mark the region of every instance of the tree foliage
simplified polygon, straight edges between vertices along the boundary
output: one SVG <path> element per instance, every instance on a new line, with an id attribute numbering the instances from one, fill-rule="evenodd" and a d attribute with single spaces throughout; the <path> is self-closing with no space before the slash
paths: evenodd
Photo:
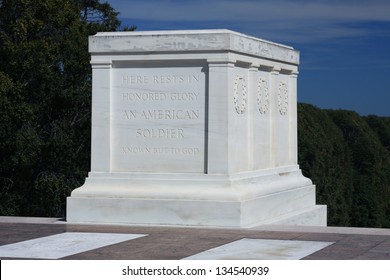
<path id="1" fill-rule="evenodd" d="M 372 227 L 390 227 L 390 150 L 388 149 L 390 125 L 388 118 L 381 118 L 376 116 L 362 117 L 354 112 L 342 110 L 322 110 L 306 104 L 299 104 L 299 120 L 298 124 L 299 142 L 299 161 L 304 173 L 310 177 L 317 186 L 317 203 L 328 204 L 328 221 L 330 225 Z"/>
<path id="2" fill-rule="evenodd" d="M 0 127 L 0 148 L 1 152 L 0 165 L 0 215 L 64 216 L 65 200 L 72 190 L 81 185 L 89 168 L 90 136 L 91 76 L 88 48 L 88 36 L 100 31 L 113 31 L 119 29 L 120 23 L 117 17 L 118 13 L 106 3 L 101 3 L 97 0 L 1 0 L 0 7 L 0 101 L 1 106 Z"/>
<path id="3" fill-rule="evenodd" d="M 352 200 L 351 197 L 353 187 L 352 180 L 353 176 L 351 162 L 351 155 L 345 142 L 341 131 L 325 111 L 320 110 L 312 106 L 303 104 L 298 104 L 298 113 L 299 118 L 298 125 L 298 140 L 299 163 L 304 175 L 310 178 L 317 186 L 317 203 L 328 205 L 328 222 L 332 225 L 350 225 Z"/>

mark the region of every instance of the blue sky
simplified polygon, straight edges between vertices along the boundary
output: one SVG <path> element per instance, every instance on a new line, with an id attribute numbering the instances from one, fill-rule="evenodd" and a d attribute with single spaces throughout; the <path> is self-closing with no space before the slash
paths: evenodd
<path id="1" fill-rule="evenodd" d="M 217 29 L 224 28 L 260 38 L 286 44 L 300 51 L 301 56 L 298 81 L 298 101 L 312 104 L 321 108 L 354 110 L 363 115 L 373 114 L 381 116 L 390 116 L 390 0 L 220 0 L 108 0 L 112 7 L 120 13 L 119 17 L 124 25 L 136 25 L 138 31 L 153 30 L 206 29 Z"/>

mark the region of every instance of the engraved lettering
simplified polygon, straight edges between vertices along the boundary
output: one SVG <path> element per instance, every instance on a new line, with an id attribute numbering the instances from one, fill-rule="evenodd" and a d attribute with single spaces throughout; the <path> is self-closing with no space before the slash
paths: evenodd
<path id="1" fill-rule="evenodd" d="M 186 120 L 199 119 L 200 115 L 200 114 L 199 110 L 143 110 L 141 114 L 141 119 L 152 120 Z"/>
<path id="2" fill-rule="evenodd" d="M 170 99 L 174 101 L 196 101 L 198 98 L 199 93 L 171 93 L 170 95 Z"/>
<path id="3" fill-rule="evenodd" d="M 183 129 L 137 129 L 136 132 L 136 137 L 139 138 L 139 137 L 146 138 L 163 138 L 176 139 L 180 139 L 184 138 L 184 133 Z"/>
<path id="4" fill-rule="evenodd" d="M 129 92 L 127 93 L 122 93 L 122 100 L 125 101 L 161 101 L 166 100 L 167 97 L 165 93 L 151 92 L 145 93 L 147 92 L 141 93 L 143 92 Z"/>
<path id="5" fill-rule="evenodd" d="M 204 137 L 205 129 L 204 125 L 205 109 L 205 73 L 201 71 L 204 66 L 192 66 L 168 65 L 158 63 L 154 68 L 152 63 L 138 69 L 135 65 L 128 68 L 122 67 L 113 67 L 112 72 L 113 83 L 112 88 L 111 122 L 114 134 L 111 147 L 113 154 L 112 168 L 116 171 L 167 172 L 204 172 Z M 148 165 L 139 164 L 144 158 Z"/>
<path id="6" fill-rule="evenodd" d="M 188 156 L 192 156 L 196 155 L 200 153 L 200 149 L 195 147 L 185 147 L 181 148 L 167 147 L 136 147 L 124 146 L 126 147 L 122 147 L 122 153 L 125 154 L 153 154 L 158 155 L 169 154 L 176 155 L 178 154 Z"/>
<path id="7" fill-rule="evenodd" d="M 152 153 L 151 149 L 146 147 L 122 147 L 122 153 L 125 154 L 141 154 Z"/>
<path id="8" fill-rule="evenodd" d="M 123 76 L 122 79 L 122 84 L 128 84 L 129 82 L 129 76 Z"/>
<path id="9" fill-rule="evenodd" d="M 200 153 L 200 149 L 199 148 L 191 147 L 178 148 L 166 147 L 157 147 L 153 148 L 153 153 L 161 155 L 162 154 L 172 154 L 191 155 L 196 155 Z"/>
<path id="10" fill-rule="evenodd" d="M 191 83 L 195 82 L 199 82 L 199 76 L 191 75 L 193 76 L 189 76 L 189 82 L 193 82 Z"/>
<path id="11" fill-rule="evenodd" d="M 158 75 L 155 75 L 149 78 L 145 76 L 141 77 L 137 76 L 134 83 L 147 83 L 152 80 L 154 84 L 172 84 L 191 83 L 199 83 L 200 79 L 199 75 L 180 76 L 176 75 L 168 75 L 166 76 L 162 75 L 156 76 Z M 132 81 L 132 76 L 127 76 L 126 80 L 128 80 Z M 123 77 L 123 81 L 125 80 Z M 125 82 L 122 83 L 126 84 Z"/>
<path id="12" fill-rule="evenodd" d="M 128 85 L 129 84 L 145 84 L 149 83 L 149 79 L 151 79 L 147 76 L 131 76 L 125 75 L 123 76 L 122 77 L 122 84 Z"/>
<path id="13" fill-rule="evenodd" d="M 137 111 L 135 110 L 125 110 L 123 114 L 123 119 L 136 119 L 137 117 Z"/>
<path id="14" fill-rule="evenodd" d="M 197 101 L 199 96 L 199 93 L 195 92 L 173 93 L 167 93 L 169 94 L 158 92 L 125 92 L 127 93 L 122 93 L 122 100 L 125 101 L 163 101 L 167 99 L 168 98 L 173 101 Z M 166 96 L 168 95 L 169 97 Z"/>

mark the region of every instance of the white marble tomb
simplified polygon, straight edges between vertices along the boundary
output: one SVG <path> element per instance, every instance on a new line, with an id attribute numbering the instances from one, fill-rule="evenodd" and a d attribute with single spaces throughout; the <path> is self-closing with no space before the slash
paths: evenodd
<path id="1" fill-rule="evenodd" d="M 326 225 L 326 205 L 316 205 L 315 188 L 310 179 L 303 176 L 297 163 L 297 83 L 299 52 L 290 47 L 248 36 L 228 30 L 193 30 L 189 31 L 164 31 L 99 33 L 89 38 L 89 48 L 92 58 L 92 130 L 91 171 L 83 186 L 74 190 L 67 200 L 67 222 L 77 222 L 234 227 L 251 227 L 262 224 Z"/>

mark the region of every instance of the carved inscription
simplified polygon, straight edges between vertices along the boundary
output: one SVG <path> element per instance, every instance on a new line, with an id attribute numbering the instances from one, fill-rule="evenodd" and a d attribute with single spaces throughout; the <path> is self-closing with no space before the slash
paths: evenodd
<path id="1" fill-rule="evenodd" d="M 184 138 L 183 129 L 164 129 L 158 128 L 160 129 L 137 129 L 136 132 L 137 136 L 135 137 L 152 138 L 162 138 L 177 139 Z"/>
<path id="2" fill-rule="evenodd" d="M 138 71 L 134 69 L 119 69 L 114 85 L 116 89 L 113 98 L 115 110 L 115 130 L 117 135 L 113 144 L 116 163 L 114 163 L 114 169 L 121 171 L 127 170 L 132 171 L 139 171 L 196 172 L 204 172 L 204 154 L 205 78 L 200 67 L 188 68 L 145 68 Z"/>
<path id="3" fill-rule="evenodd" d="M 123 154 L 139 154 L 160 155 L 164 154 L 177 155 L 196 155 L 200 153 L 200 149 L 198 148 L 193 148 L 189 147 L 183 148 L 163 147 L 153 148 L 148 147 L 144 147 L 138 146 L 140 147 L 123 147 L 122 150 Z"/>
<path id="4" fill-rule="evenodd" d="M 122 93 L 122 100 L 125 101 L 163 101 L 169 99 L 167 100 L 176 101 L 194 101 L 198 99 L 199 93 L 192 92 L 184 93 L 170 93 L 148 92 L 124 92 L 126 93 Z"/>
<path id="5" fill-rule="evenodd" d="M 178 75 L 155 75 L 151 76 L 129 75 L 123 75 L 122 78 L 122 83 L 125 84 L 148 84 L 152 83 L 157 84 L 175 84 L 190 83 L 194 83 L 199 82 L 199 75 L 190 75 L 186 76 Z"/>
<path id="6" fill-rule="evenodd" d="M 139 119 L 146 120 L 162 120 L 166 121 L 175 120 L 198 120 L 200 117 L 200 109 L 176 109 L 172 108 L 164 109 L 155 109 L 155 107 L 160 102 L 166 101 L 170 103 L 174 106 L 176 102 L 188 102 L 197 101 L 200 94 L 199 92 L 138 92 L 128 91 L 121 93 L 121 98 L 123 102 L 129 102 L 132 107 L 139 101 L 146 102 L 151 102 L 150 106 L 154 108 L 154 109 L 142 109 L 144 110 L 130 108 L 123 111 L 122 118 L 126 120 L 135 120 Z M 169 76 L 134 76 L 125 75 L 121 78 L 123 86 L 135 84 L 147 84 L 151 83 L 158 84 L 163 83 L 167 84 L 188 83 L 199 83 L 199 76 L 179 76 L 175 75 Z M 180 137 L 169 137 L 169 135 L 177 135 L 173 132 L 179 131 L 178 135 L 184 138 L 183 129 L 161 129 L 148 128 L 144 129 L 136 129 L 136 137 L 142 136 L 144 138 L 178 138 Z"/>
<path id="7" fill-rule="evenodd" d="M 173 109 L 163 110 L 139 110 L 133 109 L 135 110 L 124 110 L 123 117 L 125 119 L 135 119 L 139 118 L 147 120 L 173 120 L 177 119 L 180 120 L 199 119 L 199 110 L 177 110 Z"/>

